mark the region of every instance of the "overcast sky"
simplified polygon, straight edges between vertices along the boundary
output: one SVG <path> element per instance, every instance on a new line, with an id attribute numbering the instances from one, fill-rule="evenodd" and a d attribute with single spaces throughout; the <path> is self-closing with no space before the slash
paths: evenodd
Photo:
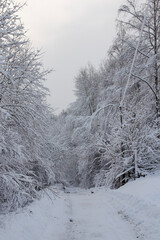
<path id="1" fill-rule="evenodd" d="M 57 113 L 66 108 L 68 104 L 74 101 L 75 97 L 73 92 L 74 86 L 74 78 L 77 74 L 80 68 L 85 66 L 89 62 L 96 66 L 98 66 L 100 62 L 106 56 L 108 48 L 110 47 L 115 36 L 115 31 L 117 12 L 118 8 L 125 0 L 40 0 L 27 0 L 27 6 L 21 11 L 21 17 L 26 29 L 28 30 L 28 35 L 35 48 L 41 48 L 44 53 L 43 60 L 46 68 L 53 68 L 55 71 L 51 73 L 47 80 L 46 85 L 50 90 L 51 95 L 48 99 L 49 103 L 53 106 Z"/>

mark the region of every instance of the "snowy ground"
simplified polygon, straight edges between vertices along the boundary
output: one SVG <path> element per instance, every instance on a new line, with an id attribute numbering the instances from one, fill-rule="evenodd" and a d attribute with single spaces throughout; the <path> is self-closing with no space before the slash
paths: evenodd
<path id="1" fill-rule="evenodd" d="M 70 193 L 65 193 L 57 189 L 58 198 L 54 196 L 50 191 L 49 196 L 44 193 L 44 195 L 40 201 L 36 201 L 30 206 L 15 214 L 15 213 L 0 217 L 0 240 L 95 240 L 133 240 L 137 239 L 144 240 L 160 240 L 160 176 L 151 176 L 129 183 L 118 190 L 93 189 L 94 193 L 92 195 L 91 190 L 74 189 L 69 189 Z"/>

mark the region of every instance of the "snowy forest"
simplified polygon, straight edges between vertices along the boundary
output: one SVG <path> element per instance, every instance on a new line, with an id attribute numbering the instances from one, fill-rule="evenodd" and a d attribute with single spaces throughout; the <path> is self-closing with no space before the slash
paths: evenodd
<path id="1" fill-rule="evenodd" d="M 136 168 L 136 174 L 131 174 L 130 179 L 153 172 L 160 167 L 160 95 L 159 91 L 160 83 L 160 0 L 151 0 L 146 15 L 144 16 L 147 3 L 141 0 L 126 0 L 123 5 L 119 8 L 117 26 L 117 34 L 108 52 L 107 56 L 96 69 L 91 63 L 80 69 L 75 78 L 75 89 L 76 101 L 71 104 L 69 108 L 57 116 L 47 103 L 46 98 L 50 91 L 44 85 L 50 70 L 44 68 L 41 62 L 41 52 L 33 49 L 30 41 L 26 36 L 26 31 L 18 15 L 22 5 L 10 0 L 1 0 L 0 5 L 0 213 L 16 210 L 18 207 L 22 207 L 39 197 L 40 190 L 57 183 L 62 183 L 67 186 L 78 186 L 84 188 L 89 188 L 97 186 L 105 186 L 111 188 L 117 188 L 116 177 L 129 169 Z M 136 56 L 132 73 L 130 71 L 136 51 Z M 141 35 L 138 50 L 137 44 Z M 141 27 L 144 22 L 143 30 Z"/>

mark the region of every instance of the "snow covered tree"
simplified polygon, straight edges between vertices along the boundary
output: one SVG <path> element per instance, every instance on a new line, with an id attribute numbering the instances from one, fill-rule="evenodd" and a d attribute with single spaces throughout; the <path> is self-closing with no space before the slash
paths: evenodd
<path id="1" fill-rule="evenodd" d="M 76 78 L 75 85 L 76 89 L 75 91 L 77 98 L 77 100 L 76 105 L 80 105 L 78 109 L 81 109 L 81 114 L 84 115 L 91 115 L 95 112 L 97 105 L 97 99 L 99 84 L 98 74 L 97 74 L 95 69 L 94 68 L 90 63 L 86 68 L 82 69 L 81 69 L 79 74 Z"/>
<path id="2" fill-rule="evenodd" d="M 43 85 L 46 75 L 49 71 L 43 70 L 43 67 L 39 59 L 40 55 L 39 51 L 35 52 L 30 46 L 29 40 L 26 38 L 24 29 L 17 14 L 19 9 L 23 6 L 12 1 L 6 0 L 2 0 L 0 3 L 0 86 L 0 179 L 1 211 L 5 211 L 5 209 L 13 210 L 17 207 L 24 205 L 38 195 L 37 189 L 53 182 L 54 176 L 52 165 L 52 159 L 53 151 L 50 150 L 51 139 L 49 133 L 49 126 L 51 113 L 45 101 L 47 90 Z M 44 152 L 48 155 L 45 156 Z"/>
<path id="3" fill-rule="evenodd" d="M 151 101 L 155 102 L 156 113 L 159 118 L 159 56 L 160 46 L 159 42 L 160 28 L 160 0 L 151 0 L 149 7 L 149 12 L 146 18 L 145 26 L 144 27 L 140 46 L 138 52 L 137 62 L 132 76 L 142 83 L 140 84 L 146 85 L 147 90 L 151 92 L 152 96 Z M 120 12 L 123 13 L 121 23 L 126 27 L 127 31 L 131 32 L 132 38 L 134 35 L 135 43 L 142 24 L 144 16 L 144 12 L 146 5 L 141 1 L 136 1 L 128 0 L 125 5 L 120 8 Z M 124 18 L 124 13 L 127 19 L 126 21 Z M 134 48 L 136 46 L 130 45 Z"/>

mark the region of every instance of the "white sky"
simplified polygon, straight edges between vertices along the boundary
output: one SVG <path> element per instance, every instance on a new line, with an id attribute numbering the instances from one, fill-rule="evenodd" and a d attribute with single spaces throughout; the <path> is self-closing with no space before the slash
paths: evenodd
<path id="1" fill-rule="evenodd" d="M 35 48 L 41 48 L 45 53 L 43 57 L 44 64 L 46 68 L 53 68 L 55 71 L 51 73 L 45 85 L 50 89 L 51 96 L 48 98 L 48 102 L 53 106 L 57 113 L 66 108 L 68 104 L 74 101 L 75 97 L 73 92 L 74 86 L 74 78 L 77 74 L 80 68 L 85 66 L 89 62 L 96 66 L 97 66 L 106 55 L 108 48 L 110 47 L 115 36 L 115 31 L 117 12 L 118 8 L 125 0 L 40 0 L 27 0 L 27 5 L 21 12 L 21 17 L 26 29 L 28 29 L 28 35 Z"/>

